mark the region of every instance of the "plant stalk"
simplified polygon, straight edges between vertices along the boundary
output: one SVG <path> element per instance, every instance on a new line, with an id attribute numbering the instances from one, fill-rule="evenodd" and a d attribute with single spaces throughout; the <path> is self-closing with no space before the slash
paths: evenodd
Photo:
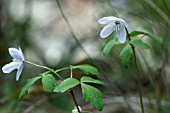
<path id="1" fill-rule="evenodd" d="M 134 57 L 134 61 L 136 69 L 136 71 L 138 78 L 138 90 L 140 98 L 140 102 L 142 113 L 146 113 L 144 111 L 143 100 L 142 96 L 143 98 L 142 93 L 142 86 L 140 78 L 140 74 L 139 69 L 137 64 L 137 60 L 136 56 L 135 47 L 131 44 L 130 43 L 133 53 Z M 125 27 L 127 34 L 129 42 L 131 40 L 130 37 L 129 33 L 126 27 Z"/>
<path id="2" fill-rule="evenodd" d="M 75 97 L 73 90 L 70 90 L 70 92 L 74 101 L 74 102 L 79 113 L 81 113 L 80 108 L 79 110 L 78 104 Z"/>
<path id="3" fill-rule="evenodd" d="M 56 75 L 62 80 L 63 80 L 59 74 L 57 73 L 52 69 L 45 66 L 42 66 L 28 61 L 22 61 L 24 62 L 35 66 L 38 67 L 48 70 L 52 72 Z"/>
<path id="4" fill-rule="evenodd" d="M 69 67 L 66 67 L 59 69 L 55 71 L 56 73 L 64 70 L 69 70 L 71 68 Z"/>

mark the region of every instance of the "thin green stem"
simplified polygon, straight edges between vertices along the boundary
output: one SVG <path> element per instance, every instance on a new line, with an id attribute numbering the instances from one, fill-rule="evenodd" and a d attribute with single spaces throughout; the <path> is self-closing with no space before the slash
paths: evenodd
<path id="1" fill-rule="evenodd" d="M 38 67 L 48 70 L 52 72 L 56 75 L 62 80 L 63 80 L 59 74 L 57 73 L 52 69 L 45 66 L 42 66 L 28 61 L 24 61 L 24 62 L 35 66 Z"/>
<path id="2" fill-rule="evenodd" d="M 59 69 L 55 71 L 56 73 L 64 70 L 69 70 L 71 68 L 69 67 L 66 67 Z"/>
<path id="3" fill-rule="evenodd" d="M 71 74 L 70 72 L 70 78 L 74 77 L 73 76 L 73 69 L 71 67 L 70 70 Z"/>
<path id="4" fill-rule="evenodd" d="M 138 68 L 136 55 L 135 48 L 132 44 L 130 44 L 133 52 L 134 58 L 135 68 L 136 66 L 136 71 L 138 78 L 138 90 L 140 98 L 140 102 L 142 113 L 146 113 L 144 111 L 143 101 L 142 96 L 143 98 L 142 93 L 142 85 L 140 79 L 140 75 L 139 68 Z M 128 28 L 125 28 L 127 33 L 128 38 L 129 42 L 131 40 L 130 37 L 129 33 L 127 29 Z"/>

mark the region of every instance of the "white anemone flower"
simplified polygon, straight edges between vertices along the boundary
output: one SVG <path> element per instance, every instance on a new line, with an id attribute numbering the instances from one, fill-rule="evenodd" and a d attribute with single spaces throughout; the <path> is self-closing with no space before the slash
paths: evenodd
<path id="1" fill-rule="evenodd" d="M 99 23 L 102 24 L 108 24 L 101 30 L 100 35 L 101 38 L 105 38 L 109 36 L 115 29 L 117 33 L 117 38 L 120 43 L 124 43 L 126 40 L 126 31 L 125 27 L 128 28 L 128 24 L 122 19 L 112 16 L 107 16 L 109 17 L 104 17 L 98 20 Z"/>
<path id="2" fill-rule="evenodd" d="M 73 110 L 72 109 L 72 113 L 79 113 L 76 106 L 75 106 Z M 82 111 L 80 106 L 78 106 L 79 110 Z"/>
<path id="3" fill-rule="evenodd" d="M 22 51 L 19 47 L 19 49 L 14 48 L 10 48 L 8 49 L 10 54 L 13 58 L 13 62 L 10 62 L 10 63 L 3 66 L 2 69 L 3 73 L 9 73 L 15 69 L 17 69 L 16 77 L 16 81 L 18 81 L 23 69 L 24 65 L 23 66 L 23 62 L 25 59 Z"/>

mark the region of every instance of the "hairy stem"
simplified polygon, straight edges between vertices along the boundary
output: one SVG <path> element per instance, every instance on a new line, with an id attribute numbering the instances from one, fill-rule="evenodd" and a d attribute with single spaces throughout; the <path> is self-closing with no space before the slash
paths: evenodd
<path id="1" fill-rule="evenodd" d="M 69 67 L 63 67 L 65 68 L 61 68 L 55 71 L 55 72 L 59 72 L 65 70 L 69 70 L 71 68 Z"/>
<path id="2" fill-rule="evenodd" d="M 143 97 L 142 94 L 142 85 L 140 79 L 140 74 L 139 69 L 137 64 L 137 60 L 136 56 L 135 47 L 131 44 L 132 51 L 133 51 L 134 58 L 135 68 L 136 66 L 136 71 L 138 78 L 138 90 L 140 98 L 140 102 L 142 113 L 144 113 L 143 99 L 141 98 Z M 130 37 L 130 36 L 128 32 L 127 28 L 125 28 L 127 33 L 128 38 L 129 42 L 131 40 Z"/>
<path id="3" fill-rule="evenodd" d="M 63 80 L 59 74 L 57 73 L 52 69 L 45 66 L 42 66 L 28 61 L 22 61 L 24 62 L 35 66 L 38 67 L 48 70 L 52 72 L 56 75 L 62 80 Z"/>

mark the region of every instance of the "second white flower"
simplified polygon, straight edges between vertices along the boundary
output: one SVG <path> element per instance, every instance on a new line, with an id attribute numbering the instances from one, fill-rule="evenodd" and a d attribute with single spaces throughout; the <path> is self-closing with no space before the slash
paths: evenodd
<path id="1" fill-rule="evenodd" d="M 128 28 L 128 24 L 122 19 L 116 17 L 111 16 L 107 17 L 104 17 L 98 20 L 99 23 L 102 24 L 108 24 L 101 30 L 100 35 L 101 38 L 105 38 L 109 36 L 115 29 L 117 33 L 117 38 L 120 43 L 124 43 L 126 40 L 126 29 L 124 28 Z"/>

